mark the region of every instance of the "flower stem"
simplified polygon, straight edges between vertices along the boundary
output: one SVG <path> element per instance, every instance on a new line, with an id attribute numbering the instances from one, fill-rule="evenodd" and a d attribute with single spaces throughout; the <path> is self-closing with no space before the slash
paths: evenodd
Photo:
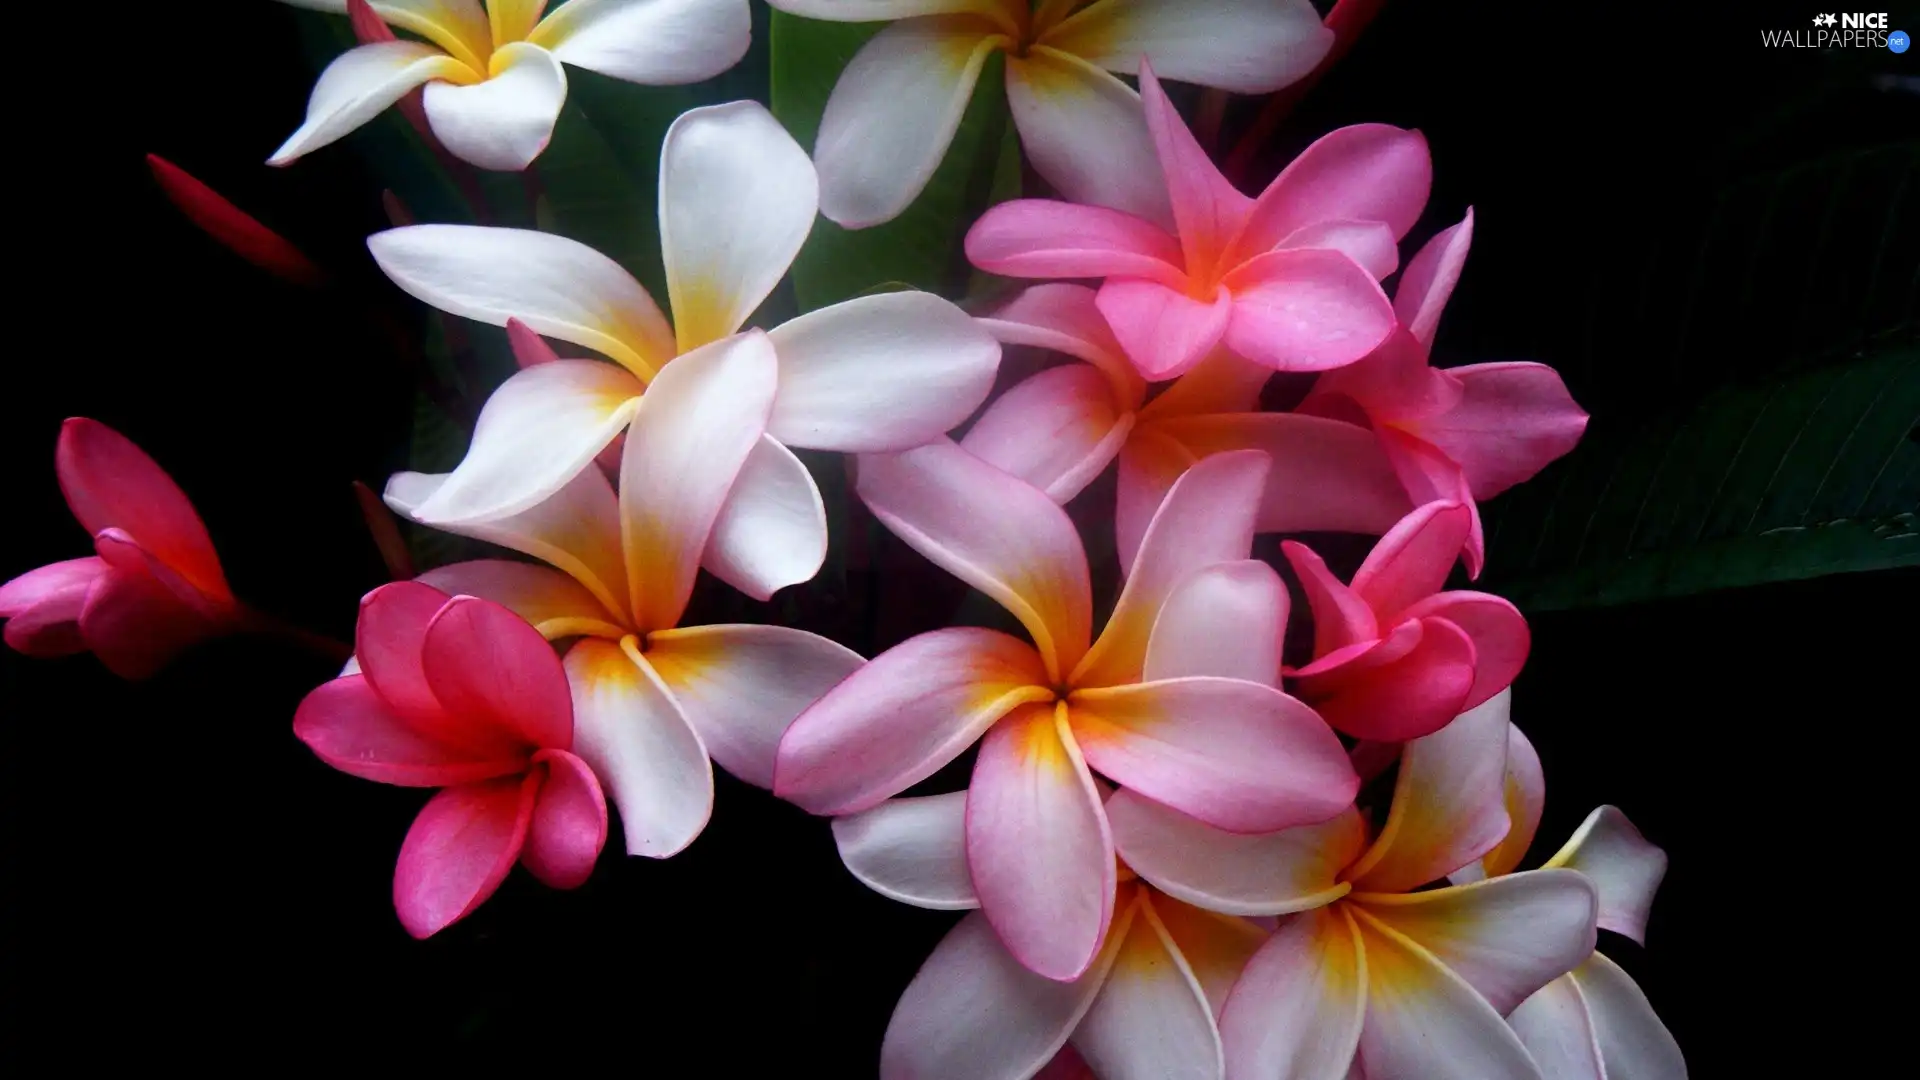
<path id="1" fill-rule="evenodd" d="M 250 608 L 243 608 L 241 615 L 241 628 L 243 632 L 276 638 L 301 647 L 335 663 L 344 664 L 353 654 L 353 647 L 346 643 L 316 632 L 307 630 L 292 623 Z"/>

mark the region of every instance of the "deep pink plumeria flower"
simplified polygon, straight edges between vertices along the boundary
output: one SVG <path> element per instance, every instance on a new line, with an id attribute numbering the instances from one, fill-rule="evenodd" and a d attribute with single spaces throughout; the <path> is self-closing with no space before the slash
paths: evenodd
<path id="1" fill-rule="evenodd" d="M 400 851 L 394 882 L 395 909 L 408 932 L 424 939 L 469 914 L 495 891 L 517 862 L 548 886 L 569 890 L 586 882 L 606 840 L 609 819 L 602 790 L 590 767 L 574 754 L 573 701 L 560 659 L 537 630 L 502 605 L 468 596 L 453 597 L 415 581 L 378 588 L 363 600 L 357 632 L 355 663 L 359 669 L 318 687 L 301 703 L 294 721 L 294 733 L 324 761 L 345 773 L 392 785 L 441 788 L 414 820 Z"/>
<path id="2" fill-rule="evenodd" d="M 93 537 L 96 555 L 39 567 L 0 586 L 0 619 L 8 620 L 3 637 L 12 648 L 31 657 L 56 657 L 91 651 L 115 674 L 128 679 L 148 678 L 191 644 L 241 628 L 242 612 L 227 583 L 206 528 L 179 486 L 149 457 L 125 437 L 94 420 L 73 417 L 62 426 L 55 462 L 61 488 L 76 519 Z"/>
<path id="3" fill-rule="evenodd" d="M 1503 598 L 1473 591 L 1440 591 L 1465 542 L 1471 519 L 1470 507 L 1454 502 L 1433 502 L 1417 508 L 1382 537 L 1348 584 L 1341 583 L 1310 548 L 1290 540 L 1282 548 L 1299 576 L 1315 621 L 1313 662 L 1291 672 L 1295 692 L 1335 728 L 1364 740 L 1403 741 L 1433 733 L 1457 715 L 1484 703 L 1510 685 L 1523 666 L 1530 647 L 1530 631 L 1520 611 Z"/>
<path id="4" fill-rule="evenodd" d="M 965 246 L 974 265 L 994 273 L 1027 278 L 1104 278 L 1098 305 L 1136 369 L 1149 380 L 1172 379 L 1195 366 L 1221 346 L 1271 370 L 1321 371 L 1355 362 L 1385 341 L 1395 327 L 1393 306 L 1377 283 L 1398 266 L 1397 243 L 1424 209 L 1432 177 L 1426 142 L 1418 133 L 1385 125 L 1357 125 L 1335 131 L 1309 147 L 1255 200 L 1236 191 L 1212 164 L 1163 92 L 1148 63 L 1140 66 L 1141 97 L 1172 205 L 1178 236 L 1145 219 L 1110 209 L 1045 200 L 1014 200 L 991 208 L 970 231 Z"/>
<path id="5" fill-rule="evenodd" d="M 1395 308 L 1400 325 L 1387 343 L 1360 362 L 1322 376 L 1298 411 L 1370 425 L 1413 502 L 1456 500 L 1468 509 L 1471 524 L 1465 550 L 1469 572 L 1477 577 L 1484 560 L 1484 542 L 1476 501 L 1488 499 L 1531 477 L 1577 445 L 1589 416 L 1573 401 L 1558 373 L 1543 363 L 1492 363 L 1441 369 L 1429 367 L 1429 352 L 1442 311 L 1460 276 L 1470 245 L 1474 217 L 1470 210 L 1462 221 L 1434 237 L 1407 266 L 1396 289 Z"/>

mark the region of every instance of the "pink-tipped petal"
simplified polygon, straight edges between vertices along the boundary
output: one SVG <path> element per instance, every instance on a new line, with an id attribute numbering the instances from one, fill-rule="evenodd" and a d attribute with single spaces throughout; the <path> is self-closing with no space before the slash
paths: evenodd
<path id="1" fill-rule="evenodd" d="M 967 865 L 984 914 L 1011 953 L 1030 970 L 1063 982 L 1081 977 L 1095 961 L 1114 913 L 1116 873 L 1112 840 L 1096 786 L 1056 704 L 1043 702 L 1022 706 L 993 727 L 982 742 L 968 794 L 966 809 Z"/>
<path id="2" fill-rule="evenodd" d="M 563 661 L 574 700 L 575 752 L 590 765 L 619 812 L 629 854 L 663 859 L 678 853 L 700 835 L 711 813 L 713 794 L 712 766 L 701 741 L 659 679 L 639 653 L 632 637 L 618 644 L 596 639 L 579 641 Z"/>
<path id="3" fill-rule="evenodd" d="M 1227 244 L 1233 239 L 1253 207 L 1253 200 L 1236 190 L 1212 163 L 1164 92 L 1149 62 L 1139 62 L 1140 90 L 1146 118 L 1169 196 L 1189 274 L 1217 273 L 1228 266 L 1222 262 Z"/>
<path id="4" fill-rule="evenodd" d="M 1134 791 L 1122 790 L 1107 800 L 1107 810 L 1117 850 L 1135 872 L 1162 891 L 1205 909 L 1240 915 L 1271 916 L 1312 909 L 1333 902 L 1349 891 L 1338 876 L 1366 847 L 1366 822 L 1359 812 L 1350 808 L 1325 823 L 1260 834 L 1230 834 L 1155 802 Z"/>
<path id="5" fill-rule="evenodd" d="M 926 797 L 891 799 L 863 812 L 833 819 L 832 829 L 841 859 L 851 873 L 871 889 L 894 900 L 931 910 L 965 910 L 979 907 L 966 860 L 965 820 L 967 795 L 965 791 Z"/>
<path id="6" fill-rule="evenodd" d="M 1564 847 L 1544 864 L 1548 868 L 1563 867 L 1581 872 L 1596 885 L 1599 895 L 1599 927 L 1627 936 L 1643 946 L 1646 926 L 1654 896 L 1667 868 L 1668 858 L 1663 850 L 1647 841 L 1619 809 L 1604 805 L 1591 812 Z"/>
<path id="7" fill-rule="evenodd" d="M 1047 200 L 1023 199 L 1001 203 L 989 209 L 970 229 L 964 242 L 968 258 L 982 270 L 1013 277 L 1036 278 L 1080 278 L 1121 276 L 1146 279 L 1184 288 L 1181 250 L 1176 240 L 1150 221 L 1116 210 Z"/>
<path id="8" fill-rule="evenodd" d="M 56 451 L 56 467 L 62 492 L 77 521 L 90 536 L 115 527 L 125 531 L 158 560 L 214 602 L 232 603 L 232 597 L 207 530 L 184 493 L 150 457 L 118 432 L 87 418 L 72 418 L 63 424 Z"/>
<path id="9" fill-rule="evenodd" d="M 1138 407 L 1146 389 L 1097 306 L 1097 291 L 1084 285 L 1068 283 L 1047 283 L 1028 287 L 1010 301 L 976 320 L 1003 344 L 1030 346 L 1063 353 L 1093 365 L 1108 379 L 1114 408 L 1128 411 Z"/>
<path id="10" fill-rule="evenodd" d="M 1379 221 L 1389 225 L 1396 238 L 1406 235 L 1424 208 L 1433 177 L 1427 144 L 1420 132 L 1379 124 L 1361 124 L 1338 129 L 1313 143 L 1282 171 L 1258 199 L 1235 249 L 1240 258 L 1251 258 L 1272 249 L 1300 228 L 1332 220 Z"/>
<path id="11" fill-rule="evenodd" d="M 1398 250 L 1396 237 L 1385 223 L 1376 221 L 1351 221 L 1338 220 L 1317 223 L 1303 227 L 1281 241 L 1276 250 L 1303 249 L 1323 249 L 1341 252 L 1364 268 L 1378 280 L 1390 275 L 1398 266 Z"/>
<path id="12" fill-rule="evenodd" d="M 1183 289 L 1148 279 L 1110 278 L 1099 290 L 1097 303 L 1137 371 L 1150 382 L 1175 378 L 1191 370 L 1214 351 L 1224 339 L 1234 315 L 1233 301 L 1225 287 L 1215 287 L 1207 297 L 1196 297 Z"/>
<path id="13" fill-rule="evenodd" d="M 1466 708 L 1466 701 L 1475 679 L 1475 655 L 1470 637 L 1446 619 L 1432 618 L 1402 623 L 1378 646 L 1320 675 L 1302 671 L 1297 687 L 1300 696 L 1313 705 L 1329 725 L 1355 738 L 1388 741 L 1412 740 L 1440 729 Z"/>
<path id="14" fill-rule="evenodd" d="M 1322 248 L 1274 250 L 1242 264 L 1224 279 L 1223 286 L 1233 294 L 1233 316 L 1224 336 L 1227 346 L 1245 358 L 1279 371 L 1323 371 L 1357 361 L 1385 342 L 1396 327 L 1391 305 L 1369 270 L 1343 252 Z"/>
<path id="15" fill-rule="evenodd" d="M 1087 364 L 1071 364 L 1045 370 L 1017 384 L 997 398 L 972 426 L 959 444 L 967 451 L 1044 492 L 1062 505 L 1080 493 L 1118 454 L 1132 428 L 1133 416 L 1117 412 L 1109 380 L 1098 370 Z"/>
<path id="16" fill-rule="evenodd" d="M 190 221 L 223 246 L 250 263 L 293 284 L 319 286 L 326 277 L 319 267 L 289 242 L 178 166 L 154 154 L 147 154 L 147 164 L 163 193 Z"/>
<path id="17" fill-rule="evenodd" d="M 1138 94 L 1128 84 L 1074 52 L 1036 43 L 1021 56 L 1007 56 L 1006 85 L 1008 105 L 1029 165 L 1063 198 L 1071 202 L 1123 211 L 1165 226 L 1173 221 Z"/>
<path id="18" fill-rule="evenodd" d="M 5 642 L 24 655 L 49 658 L 83 652 L 86 646 L 77 625 L 93 582 L 107 569 L 103 560 L 96 556 L 54 563 L 27 572 L 0 586 L 0 618 L 6 619 Z"/>
<path id="19" fill-rule="evenodd" d="M 1313 619 L 1315 634 L 1314 655 L 1320 658 L 1376 640 L 1382 629 L 1367 604 L 1328 569 L 1320 556 L 1305 545 L 1294 541 L 1284 541 L 1282 551 L 1299 577 Z"/>
<path id="20" fill-rule="evenodd" d="M 1194 677 L 1074 693 L 1069 706 L 1074 734 L 1090 764 L 1116 783 L 1222 829 L 1239 832 L 1263 832 L 1329 820 L 1350 804 L 1360 785 L 1340 741 L 1314 711 L 1273 687 L 1232 679 Z"/>
<path id="21" fill-rule="evenodd" d="M 1367 1008 L 1358 1051 L 1368 1080 L 1540 1080 L 1538 1068 L 1502 1017 L 1471 985 L 1423 948 L 1371 917 L 1368 911 L 1349 904 L 1348 909 L 1360 930 L 1366 962 Z"/>
<path id="22" fill-rule="evenodd" d="M 1251 960 L 1228 998 L 1220 1023 L 1227 1067 L 1235 1077 L 1283 1077 L 1287 1080 L 1347 1080 L 1355 1059 L 1366 1009 L 1368 974 L 1357 930 L 1340 907 L 1309 912 L 1286 921 Z"/>
<path id="23" fill-rule="evenodd" d="M 1119 455 L 1115 529 L 1117 550 L 1122 567 L 1130 567 L 1137 558 L 1141 542 L 1152 519 L 1173 484 L 1197 462 L 1197 456 L 1179 443 L 1149 428 L 1136 428 Z"/>
<path id="24" fill-rule="evenodd" d="M 1353 577 L 1350 588 L 1366 601 L 1384 626 L 1401 621 L 1403 614 L 1415 603 L 1438 592 L 1447 579 L 1464 544 L 1470 525 L 1470 512 L 1466 505 L 1430 502 L 1417 508 L 1380 539 Z"/>
<path id="25" fill-rule="evenodd" d="M 1220 1040 L 1206 993 L 1144 892 L 1133 901 L 1136 909 L 1107 980 L 1072 1036 L 1073 1045 L 1101 1080 L 1210 1080 L 1223 1074 Z"/>
<path id="26" fill-rule="evenodd" d="M 609 613 L 587 588 L 558 570 L 531 563 L 499 559 L 483 559 L 451 564 L 419 574 L 415 581 L 446 594 L 474 596 L 500 604 L 530 624 L 548 640 L 585 636 L 618 638 L 627 632 L 621 624 L 623 617 Z"/>
<path id="27" fill-rule="evenodd" d="M 1053 698 L 1038 657 L 1030 646 L 1005 634 L 977 628 L 949 628 L 911 638 L 859 668 L 798 716 L 780 741 L 773 787 L 776 794 L 816 814 L 839 815 L 867 809 L 929 776 L 971 746 L 991 725 L 1022 703 Z"/>
<path id="28" fill-rule="evenodd" d="M 1439 320 L 1464 267 L 1472 237 L 1473 214 L 1470 207 L 1461 221 L 1435 235 L 1410 261 L 1396 288 L 1395 299 L 1396 313 L 1402 324 L 1414 338 L 1427 345 L 1433 342 Z"/>
<path id="29" fill-rule="evenodd" d="M 1378 535 L 1387 531 L 1413 507 L 1374 434 L 1359 425 L 1302 414 L 1247 411 L 1174 417 L 1156 422 L 1153 429 L 1175 440 L 1198 457 L 1242 448 L 1265 451 L 1273 460 L 1256 525 L 1258 532 L 1354 532 Z"/>
<path id="30" fill-rule="evenodd" d="M 1333 414 L 1338 406 L 1327 398 L 1340 395 L 1361 407 L 1375 425 L 1407 423 L 1442 414 L 1455 407 L 1463 397 L 1464 387 L 1451 373 L 1430 367 L 1426 348 L 1402 329 L 1396 330 L 1386 343 L 1361 360 L 1320 376 L 1301 410 Z"/>
<path id="31" fill-rule="evenodd" d="M 1549 366 L 1531 363 L 1498 363 L 1448 369 L 1447 374 L 1460 381 L 1464 390 L 1460 403 L 1446 413 L 1422 422 L 1418 434 L 1461 465 L 1475 499 L 1488 499 L 1537 474 L 1543 467 L 1574 449 L 1585 429 L 1589 417 L 1573 400 L 1560 376 Z"/>
<path id="32" fill-rule="evenodd" d="M 538 879 L 553 889 L 573 889 L 586 883 L 607 839 L 609 817 L 605 796 L 591 769 L 581 758 L 563 750 L 548 750 L 539 755 L 547 770 L 539 789 L 520 862 Z"/>
<path id="33" fill-rule="evenodd" d="M 474 726 L 485 725 L 531 748 L 567 750 L 573 745 L 571 696 L 561 662 L 543 636 L 530 624 L 500 604 L 472 597 L 456 597 L 445 604 L 427 627 L 421 649 L 422 666 L 433 695 L 447 712 Z"/>
<path id="34" fill-rule="evenodd" d="M 899 454 L 862 456 L 856 491 L 883 525 L 924 556 L 999 603 L 1026 626 L 1056 682 L 1086 654 L 1091 634 L 1091 589 L 1085 552 L 1071 519 L 1046 494 L 975 457 L 948 439 Z"/>
<path id="35" fill-rule="evenodd" d="M 111 672 L 124 679 L 138 681 L 152 676 L 187 648 L 209 636 L 217 628 L 197 612 L 183 604 L 173 592 L 148 573 L 109 567 L 94 580 L 86 595 L 78 619 L 78 632 L 88 647 Z"/>
<path id="36" fill-rule="evenodd" d="M 1683 1055 L 1674 1037 L 1656 1015 L 1644 992 L 1617 964 L 1597 952 L 1573 974 L 1586 1001 L 1609 1078 L 1628 1080 L 1685 1080 L 1688 1074 Z"/>
<path id="37" fill-rule="evenodd" d="M 1216 564 L 1189 574 L 1169 593 L 1155 620 L 1141 677 L 1147 681 L 1193 676 L 1216 676 L 1279 686 L 1281 658 L 1290 603 L 1285 584 L 1274 569 L 1262 561 L 1249 559 Z"/>
<path id="38" fill-rule="evenodd" d="M 539 779 L 515 776 L 448 788 L 435 795 L 416 818 L 403 842 L 395 872 L 394 901 L 401 923 L 413 937 L 425 939 L 467 915 L 494 893 L 520 856 L 532 819 Z"/>
<path id="39" fill-rule="evenodd" d="M 350 675 L 321 684 L 301 701 L 293 720 L 293 733 L 323 761 L 344 773 L 378 782 L 411 787 L 444 787 L 522 774 L 529 763 L 525 754 L 506 754 L 490 759 L 474 757 L 463 749 L 431 739 L 394 714 L 362 675 Z"/>
<path id="40" fill-rule="evenodd" d="M 1415 507 L 1438 503 L 1456 503 L 1465 508 L 1467 519 L 1462 554 L 1470 578 L 1477 578 L 1484 562 L 1484 534 L 1477 504 L 1472 497 L 1464 470 L 1435 446 L 1401 428 L 1388 426 L 1376 429 L 1382 448 Z"/>
<path id="41" fill-rule="evenodd" d="M 1470 591 L 1450 591 L 1436 594 L 1409 607 L 1401 618 L 1423 620 L 1433 617 L 1443 618 L 1467 634 L 1474 646 L 1474 681 L 1462 708 L 1475 708 L 1511 685 L 1522 669 L 1530 650 L 1530 630 L 1523 615 L 1508 601 L 1498 596 Z"/>

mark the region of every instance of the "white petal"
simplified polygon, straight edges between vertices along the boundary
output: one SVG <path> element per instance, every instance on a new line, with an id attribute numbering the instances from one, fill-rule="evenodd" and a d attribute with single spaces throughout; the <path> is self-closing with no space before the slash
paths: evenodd
<path id="1" fill-rule="evenodd" d="M 1602 954 L 1595 953 L 1574 975 L 1588 1004 L 1609 1080 L 1687 1080 L 1685 1060 L 1673 1036 L 1655 1014 L 1644 993 L 1623 970 Z"/>
<path id="2" fill-rule="evenodd" d="M 1071 1038 L 1076 1049 L 1100 1080 L 1218 1080 L 1223 1070 L 1221 1045 L 1210 1007 L 1194 975 L 1143 893 L 1135 902 L 1135 914 L 1107 980 Z"/>
<path id="3" fill-rule="evenodd" d="M 731 68 L 745 55 L 751 40 L 751 17 L 747 0 L 569 0 L 553 10 L 533 31 L 528 40 L 552 51 L 561 61 L 623 80 L 650 85 L 675 85 L 708 79 Z"/>
<path id="4" fill-rule="evenodd" d="M 1509 1015 L 1508 1021 L 1541 1070 L 1543 1080 L 1609 1080 L 1602 1064 L 1602 1057 L 1585 997 L 1574 977 L 1569 975 L 1555 980 L 1531 996 Z"/>
<path id="5" fill-rule="evenodd" d="M 1091 364 L 1069 364 L 1040 372 L 1003 392 L 969 429 L 959 444 L 970 453 L 1039 489 L 1061 505 L 1070 501 L 1095 479 L 1118 454 L 1134 424 L 1132 413 L 1117 413 L 1109 381 Z"/>
<path id="6" fill-rule="evenodd" d="M 591 766 L 619 811 L 629 854 L 662 858 L 678 853 L 698 836 L 710 816 L 713 794 L 712 766 L 696 733 L 629 637 L 619 645 L 599 639 L 583 639 L 568 652 L 564 662 L 574 699 L 575 739 L 573 750 Z"/>
<path id="7" fill-rule="evenodd" d="M 386 231 L 369 237 L 368 246 L 383 271 L 407 293 L 441 310 L 500 327 L 516 317 L 539 334 L 594 349 L 621 363 L 645 380 L 676 354 L 672 330 L 645 289 L 615 261 L 574 240 L 536 231 L 459 225 L 417 225 Z"/>
<path id="8" fill-rule="evenodd" d="M 566 76 L 558 60 L 546 50 L 524 43 L 512 43 L 494 52 L 489 79 L 467 87 L 434 82 L 427 87 L 422 100 L 435 136 L 456 156 L 480 168 L 505 171 L 522 171 L 547 147 L 567 94 Z"/>
<path id="9" fill-rule="evenodd" d="M 1293 1080 L 1343 1080 L 1357 1064 L 1356 1053 L 1365 1011 L 1367 974 L 1355 928 L 1339 907 L 1311 911 L 1287 920 L 1248 963 L 1222 1014 L 1221 1028 L 1228 1067 L 1235 1077 Z"/>
<path id="10" fill-rule="evenodd" d="M 627 633 L 624 615 L 608 611 L 589 590 L 568 575 L 548 566 L 508 559 L 479 559 L 441 566 L 418 575 L 414 580 L 453 596 L 475 596 L 498 603 L 522 617 L 549 640 L 580 636 L 619 637 Z"/>
<path id="11" fill-rule="evenodd" d="M 1323 824 L 1254 835 L 1233 834 L 1212 827 L 1123 789 L 1107 800 L 1106 811 L 1119 855 L 1143 878 L 1171 896 L 1210 910 L 1241 915 L 1274 915 L 1320 907 L 1348 893 L 1348 886 L 1336 878 L 1365 843 L 1365 822 L 1353 809 Z"/>
<path id="12" fill-rule="evenodd" d="M 1278 687 L 1290 601 L 1286 586 L 1272 566 L 1258 560 L 1242 560 L 1205 567 L 1188 575 L 1168 594 L 1153 625 L 1142 678 L 1146 681 L 1194 676 L 1236 678 Z"/>
<path id="13" fill-rule="evenodd" d="M 1368 992 L 1367 1014 L 1361 1034 L 1360 1055 L 1368 1080 L 1540 1080 L 1539 1072 L 1523 1045 L 1499 1014 L 1457 975 L 1417 945 L 1349 906 L 1363 941 Z"/>
<path id="14" fill-rule="evenodd" d="M 812 579 L 824 563 L 829 539 L 823 497 L 804 463 L 772 437 L 763 435 L 748 456 L 715 523 L 701 564 L 707 571 L 755 599 L 766 601 L 781 588 Z"/>
<path id="15" fill-rule="evenodd" d="M 663 142 L 660 170 L 659 215 L 668 288 L 679 348 L 685 352 L 735 333 L 784 276 L 811 229 L 819 200 L 815 169 L 800 146 L 761 104 L 744 101 L 689 110 L 674 121 Z"/>
<path id="16" fill-rule="evenodd" d="M 801 316 L 769 332 L 780 362 L 780 387 L 768 433 L 791 446 L 845 452 L 884 452 L 910 449 L 939 437 L 965 420 L 986 398 L 993 385 L 1001 354 L 997 340 L 957 306 L 933 294 L 918 291 L 886 293 L 849 300 Z"/>
<path id="17" fill-rule="evenodd" d="M 433 46 L 411 41 L 391 41 L 359 46 L 339 56 L 323 71 L 310 96 L 305 121 L 267 161 L 272 165 L 286 165 L 310 151 L 338 140 L 396 102 L 412 90 L 432 80 L 474 81 L 473 70 Z"/>
<path id="18" fill-rule="evenodd" d="M 936 796 L 892 799 L 866 811 L 833 819 L 832 828 L 841 858 L 851 873 L 871 889 L 897 901 L 933 910 L 965 910 L 980 906 L 967 868 L 965 846 L 965 791 Z"/>
<path id="19" fill-rule="evenodd" d="M 1006 10 L 1006 0 L 769 0 L 769 7 L 811 19 L 854 22 L 885 21 L 928 15 L 967 13 L 998 17 Z"/>
<path id="20" fill-rule="evenodd" d="M 467 454 L 442 486 L 412 512 L 417 520 L 439 527 L 492 520 L 524 512 L 552 495 L 593 463 L 595 456 L 626 428 L 639 407 L 644 387 L 633 375 L 615 365 L 593 360 L 561 360 L 520 370 L 494 391 L 480 413 Z"/>
<path id="21" fill-rule="evenodd" d="M 946 154 L 988 55 L 1008 39 L 993 35 L 992 26 L 969 18 L 916 18 L 891 25 L 871 39 L 844 69 L 825 107 L 814 150 L 820 177 L 820 210 L 826 217 L 848 228 L 863 228 L 896 218 L 919 195 Z"/>
<path id="22" fill-rule="evenodd" d="M 1088 6 L 1042 35 L 1039 44 L 1077 55 L 1095 65 L 1124 74 L 1135 74 L 1144 55 L 1159 77 L 1250 94 L 1268 93 L 1294 82 L 1311 72 L 1333 45 L 1334 35 L 1307 0 L 1107 0 Z"/>
<path id="23" fill-rule="evenodd" d="M 1025 150 L 1035 169 L 1069 201 L 1107 207 L 1131 213 L 1169 228 L 1172 224 L 1171 206 L 1138 94 L 1118 79 L 1072 55 L 1043 47 L 1035 47 L 1023 58 L 1008 57 L 1008 101 Z"/>
<path id="24" fill-rule="evenodd" d="M 1543 865 L 1547 867 L 1563 867 L 1581 872 L 1595 883 L 1600 895 L 1599 926 L 1620 933 L 1642 944 L 1653 898 L 1667 869 L 1668 859 L 1664 851 L 1646 840 L 1619 809 L 1604 805 L 1591 812 L 1564 847 Z"/>

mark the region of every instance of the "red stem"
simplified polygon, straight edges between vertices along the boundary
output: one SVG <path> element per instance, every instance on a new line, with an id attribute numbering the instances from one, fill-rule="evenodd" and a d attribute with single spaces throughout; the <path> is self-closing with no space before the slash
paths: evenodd
<path id="1" fill-rule="evenodd" d="M 251 608 L 243 608 L 241 612 L 241 628 L 244 632 L 277 638 L 299 646 L 338 664 L 344 664 L 353 654 L 353 647 L 346 643 L 300 627 L 286 621 Z"/>

